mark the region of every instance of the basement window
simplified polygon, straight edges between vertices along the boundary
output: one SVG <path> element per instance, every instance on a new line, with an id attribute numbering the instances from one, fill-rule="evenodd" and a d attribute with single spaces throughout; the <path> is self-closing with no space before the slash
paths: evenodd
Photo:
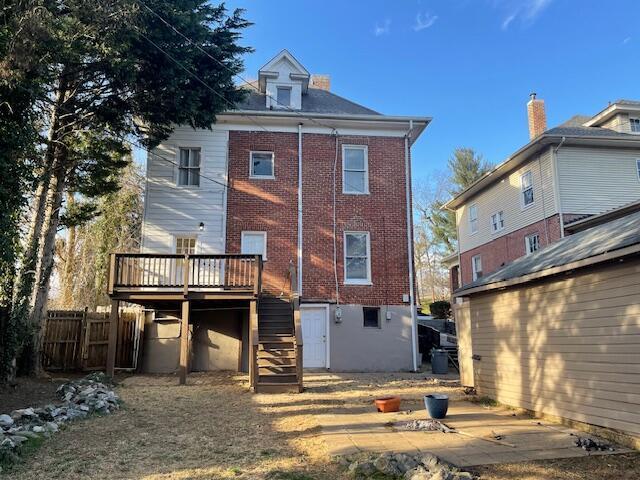
<path id="1" fill-rule="evenodd" d="M 363 326 L 366 328 L 381 328 L 380 315 L 380 307 L 363 307 Z"/>

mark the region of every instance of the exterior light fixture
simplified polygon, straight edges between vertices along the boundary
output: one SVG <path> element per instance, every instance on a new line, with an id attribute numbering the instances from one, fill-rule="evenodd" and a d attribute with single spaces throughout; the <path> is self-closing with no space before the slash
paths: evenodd
<path id="1" fill-rule="evenodd" d="M 204 231 L 204 228 L 205 226 L 203 222 L 200 222 L 199 225 L 199 229 L 200 231 Z"/>

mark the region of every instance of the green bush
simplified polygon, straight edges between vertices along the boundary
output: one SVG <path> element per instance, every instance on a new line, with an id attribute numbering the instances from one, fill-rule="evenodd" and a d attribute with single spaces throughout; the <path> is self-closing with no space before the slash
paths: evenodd
<path id="1" fill-rule="evenodd" d="M 451 305 L 449 301 L 442 300 L 440 301 L 436 301 L 429 304 L 429 308 L 432 316 L 439 319 L 449 318 L 451 315 Z"/>

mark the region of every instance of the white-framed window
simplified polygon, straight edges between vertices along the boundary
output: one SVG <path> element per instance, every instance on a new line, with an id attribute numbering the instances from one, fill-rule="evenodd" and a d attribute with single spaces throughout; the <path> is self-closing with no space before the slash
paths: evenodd
<path id="1" fill-rule="evenodd" d="M 504 211 L 500 211 L 493 214 L 492 213 L 491 220 L 491 224 L 492 232 L 497 232 L 503 230 L 505 225 L 504 218 Z"/>
<path id="2" fill-rule="evenodd" d="M 370 236 L 369 232 L 344 232 L 344 284 L 371 284 L 371 266 L 370 243 Z"/>
<path id="3" fill-rule="evenodd" d="M 291 94 L 292 90 L 291 87 L 277 86 L 276 89 L 276 99 L 277 107 L 286 108 L 290 106 L 291 102 Z"/>
<path id="4" fill-rule="evenodd" d="M 534 193 L 532 172 L 530 170 L 521 175 L 521 183 L 522 203 L 522 207 L 525 208 L 534 203 Z"/>
<path id="5" fill-rule="evenodd" d="M 481 277 L 482 277 L 482 262 L 481 255 L 476 255 L 471 258 L 472 268 L 472 277 L 474 281 Z"/>
<path id="6" fill-rule="evenodd" d="M 469 206 L 469 223 L 470 233 L 473 234 L 478 232 L 478 227 L 479 223 L 478 218 L 478 205 L 474 204 Z"/>
<path id="7" fill-rule="evenodd" d="M 265 151 L 250 151 L 250 178 L 264 178 L 271 179 L 275 178 L 274 171 L 274 153 Z"/>
<path id="8" fill-rule="evenodd" d="M 241 253 L 248 255 L 262 255 L 262 260 L 267 260 L 267 232 L 261 231 L 241 231 Z"/>
<path id="9" fill-rule="evenodd" d="M 368 177 L 368 147 L 363 145 L 342 145 L 343 169 L 343 193 L 348 194 L 369 194 Z"/>
<path id="10" fill-rule="evenodd" d="M 530 235 L 525 236 L 525 250 L 527 255 L 531 254 L 539 250 L 540 246 L 540 241 L 538 232 Z"/>
<path id="11" fill-rule="evenodd" d="M 636 161 L 636 168 L 638 179 L 639 181 L 640 179 L 640 158 L 637 158 Z"/>
<path id="12" fill-rule="evenodd" d="M 181 148 L 179 150 L 179 160 L 177 186 L 200 186 L 200 172 L 201 152 L 200 148 Z"/>
<path id="13" fill-rule="evenodd" d="M 181 255 L 189 254 L 190 255 L 195 254 L 196 250 L 196 237 L 188 236 L 175 236 L 175 248 L 176 254 Z"/>
<path id="14" fill-rule="evenodd" d="M 640 133 L 640 118 L 629 118 L 631 131 L 633 133 Z"/>

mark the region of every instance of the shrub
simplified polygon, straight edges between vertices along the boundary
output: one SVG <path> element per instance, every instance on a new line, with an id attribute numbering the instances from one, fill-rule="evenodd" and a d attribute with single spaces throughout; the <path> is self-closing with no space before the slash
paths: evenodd
<path id="1" fill-rule="evenodd" d="M 429 304 L 429 308 L 432 316 L 439 319 L 449 318 L 451 315 L 451 306 L 450 302 L 445 300 L 436 301 Z"/>

